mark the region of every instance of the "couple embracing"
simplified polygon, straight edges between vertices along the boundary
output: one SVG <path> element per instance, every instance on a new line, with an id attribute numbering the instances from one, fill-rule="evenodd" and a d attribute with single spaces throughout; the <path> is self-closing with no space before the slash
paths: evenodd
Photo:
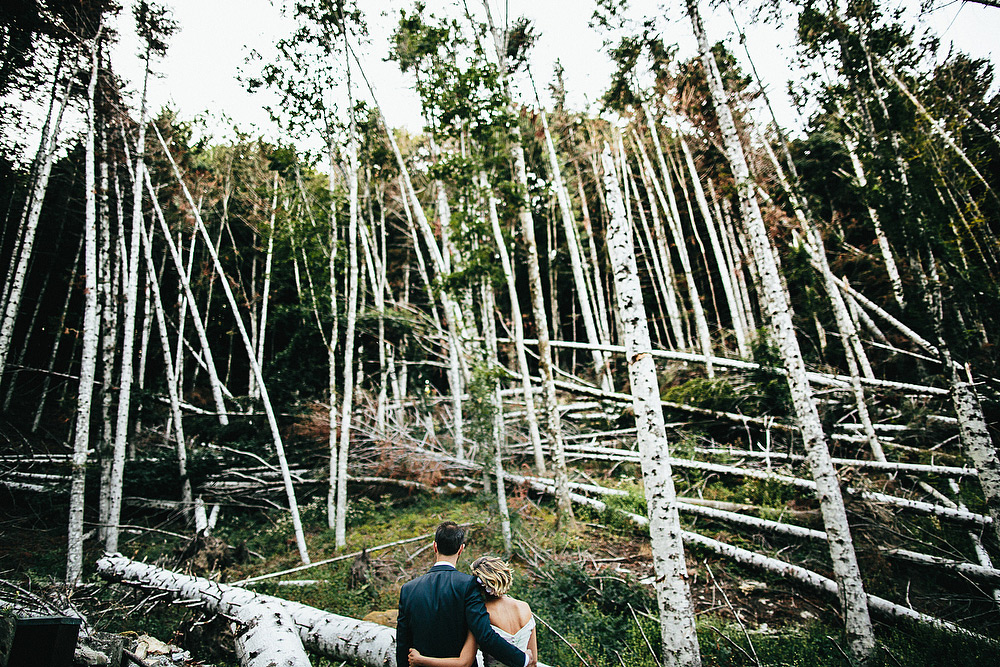
<path id="1" fill-rule="evenodd" d="M 437 558 L 429 572 L 405 584 L 400 591 L 399 610 L 396 632 L 396 667 L 469 667 L 476 664 L 477 645 L 484 655 L 486 665 L 502 664 L 511 667 L 534 667 L 537 660 L 535 624 L 529 605 L 506 595 L 513 579 L 507 563 L 498 558 L 484 556 L 472 563 L 472 576 L 457 571 L 457 562 L 465 547 L 465 529 L 447 520 L 437 528 L 433 547 Z"/>

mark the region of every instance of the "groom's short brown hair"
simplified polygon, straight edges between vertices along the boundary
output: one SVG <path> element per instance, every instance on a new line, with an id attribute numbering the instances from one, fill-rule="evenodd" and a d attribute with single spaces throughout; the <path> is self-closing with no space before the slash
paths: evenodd
<path id="1" fill-rule="evenodd" d="M 445 521 L 438 526 L 435 533 L 435 542 L 437 546 L 438 553 L 442 555 L 449 556 L 456 554 L 464 542 L 466 533 L 465 529 L 459 526 L 454 521 Z"/>

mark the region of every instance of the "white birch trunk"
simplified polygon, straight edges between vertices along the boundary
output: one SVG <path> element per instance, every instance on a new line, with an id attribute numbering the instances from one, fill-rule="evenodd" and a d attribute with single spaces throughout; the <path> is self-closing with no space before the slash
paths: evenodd
<path id="1" fill-rule="evenodd" d="M 994 534 L 1000 537 L 1000 462 L 989 432 L 978 397 L 971 383 L 959 381 L 957 370 L 952 370 L 952 398 L 959 424 L 960 439 L 964 453 L 976 468 L 986 504 L 988 514 L 992 517 Z"/>
<path id="2" fill-rule="evenodd" d="M 95 147 L 96 118 L 95 95 L 98 73 L 100 31 L 91 45 L 91 75 L 87 90 L 88 102 L 86 109 L 85 161 L 84 294 L 83 349 L 81 361 L 72 464 L 72 475 L 69 506 L 66 583 L 72 586 L 77 584 L 82 573 L 85 481 L 89 443 L 91 410 L 97 361 L 99 337 L 99 310 L 97 280 L 98 267 L 97 246 L 98 238 L 96 204 Z"/>
<path id="3" fill-rule="evenodd" d="M 235 615 L 237 622 L 232 624 L 237 656 L 242 667 L 310 667 L 311 663 L 301 641 L 294 620 L 282 609 L 262 603 L 244 605 L 237 609 Z"/>
<path id="4" fill-rule="evenodd" d="M 700 55 L 718 119 L 732 173 L 740 195 L 744 223 L 763 288 L 761 295 L 770 317 L 771 328 L 787 369 L 790 393 L 809 458 L 809 465 L 817 485 L 817 490 L 845 621 L 845 629 L 852 657 L 864 663 L 875 648 L 875 639 L 839 484 L 829 453 L 820 420 L 806 376 L 804 364 L 792 324 L 791 309 L 782 286 L 765 225 L 754 193 L 752 181 L 719 72 L 706 35 L 696 0 L 686 0 L 688 14 L 698 42 Z"/>
<path id="5" fill-rule="evenodd" d="M 690 532 L 684 532 L 684 542 L 698 545 L 730 558 L 741 564 L 750 565 L 792 579 L 817 591 L 836 596 L 838 589 L 836 582 L 804 568 Z M 939 630 L 985 641 L 989 640 L 954 624 L 891 602 L 873 595 L 866 595 L 866 606 L 886 620 L 906 620 L 932 626 Z"/>
<path id="6" fill-rule="evenodd" d="M 577 295 L 585 330 L 589 341 L 602 343 L 609 342 L 600 338 L 588 293 L 582 258 L 579 249 L 578 233 L 554 146 L 548 126 L 545 110 L 540 107 L 540 115 L 552 178 L 570 257 Z M 602 388 L 613 390 L 610 368 L 600 351 L 592 351 L 597 376 L 601 379 Z M 527 191 L 527 183 L 523 182 L 522 187 Z"/>
<path id="7" fill-rule="evenodd" d="M 514 272 L 498 218 L 495 198 L 489 185 L 484 171 L 480 175 L 480 182 L 487 200 L 488 214 L 505 277 L 511 306 L 511 316 L 516 356 L 521 374 L 524 393 L 525 410 L 530 442 L 534 453 L 536 470 L 542 475 L 546 469 L 544 455 L 542 449 L 540 433 L 534 402 L 532 385 L 524 343 L 522 315 L 516 288 Z"/>
<path id="8" fill-rule="evenodd" d="M 40 160 L 38 169 L 29 199 L 27 215 L 23 227 L 20 248 L 15 248 L 17 262 L 5 285 L 6 299 L 4 303 L 3 319 L 0 323 L 0 379 L 3 374 L 10 349 L 32 253 L 36 233 L 40 218 L 55 155 L 62 117 L 67 104 L 69 79 L 66 83 L 59 98 L 59 107 L 49 136 L 42 139 Z M 90 131 L 96 131 L 92 126 Z"/>
<path id="9" fill-rule="evenodd" d="M 179 475 L 181 482 L 181 502 L 185 514 L 189 513 L 193 501 L 191 485 L 187 470 L 187 458 L 186 439 L 184 434 L 182 413 L 180 407 L 179 384 L 177 380 L 177 372 L 171 356 L 171 347 L 167 327 L 167 323 L 153 261 L 151 240 L 146 232 L 144 225 L 140 224 L 144 253 L 151 292 L 166 373 L 172 425 L 176 442 Z"/>
<path id="10" fill-rule="evenodd" d="M 866 376 L 872 377 L 871 368 L 838 283 L 829 265 L 824 242 L 819 230 L 813 225 L 795 191 L 785 176 L 781 165 L 766 139 L 762 137 L 761 142 L 776 171 L 777 177 L 792 205 L 797 219 L 806 237 L 805 246 L 815 267 L 820 273 L 829 296 L 849 369 L 851 385 L 858 416 L 875 460 L 887 461 L 874 428 L 868 406 L 868 402 L 860 380 L 859 361 L 867 370 Z"/>
<path id="11" fill-rule="evenodd" d="M 679 213 L 668 168 L 665 161 L 655 122 L 649 110 L 648 105 L 644 105 L 644 113 L 656 151 L 663 179 L 662 185 L 651 165 L 641 141 L 638 145 L 655 191 L 664 209 L 664 215 L 670 227 L 685 276 L 699 340 L 703 353 L 708 360 L 712 355 L 711 338 L 704 309 L 695 280 Z M 710 363 L 707 364 L 707 373 L 709 378 L 714 377 L 714 372 Z M 669 208 L 663 200 L 664 190 L 666 192 Z"/>
<path id="12" fill-rule="evenodd" d="M 866 208 L 873 225 L 878 243 L 892 287 L 895 298 L 901 309 L 905 306 L 905 301 L 902 280 L 887 236 L 883 228 L 877 211 L 871 206 L 866 203 Z M 850 158 L 858 185 L 862 188 L 867 188 L 868 183 L 863 166 L 857 154 L 857 143 L 852 137 L 844 136 L 844 143 Z"/>
<path id="13" fill-rule="evenodd" d="M 128 266 L 124 289 L 124 323 L 122 341 L 118 407 L 116 416 L 115 435 L 110 473 L 108 480 L 109 491 L 107 513 L 101 517 L 101 523 L 106 525 L 105 548 L 110 552 L 116 552 L 118 545 L 118 531 L 117 526 L 120 522 L 126 446 L 133 374 L 135 327 L 137 312 L 138 278 L 139 273 L 140 231 L 143 221 L 142 213 L 145 142 L 146 100 L 150 70 L 150 51 L 147 47 L 145 62 L 143 88 L 140 104 L 137 145 L 133 172 L 132 227 L 128 257 Z"/>
<path id="14" fill-rule="evenodd" d="M 529 281 L 529 292 L 531 296 L 533 316 L 535 320 L 539 357 L 539 371 L 543 387 L 543 402 L 548 436 L 553 445 L 557 474 L 560 468 L 565 469 L 565 460 L 562 454 L 562 434 L 555 387 L 553 355 L 549 339 L 549 327 L 545 308 L 538 253 L 533 220 L 529 212 L 525 208 L 526 202 L 522 201 L 518 215 L 522 237 L 525 243 Z M 573 521 L 572 505 L 568 500 L 568 489 L 558 489 L 557 494 L 558 523 L 563 526 Z M 524 171 L 524 156 L 523 149 L 519 144 L 512 148 L 515 171 Z M 566 479 L 557 475 L 557 482 Z"/>
<path id="15" fill-rule="evenodd" d="M 932 116 L 927 109 L 902 81 L 896 76 L 891 67 L 880 58 L 875 55 L 875 63 L 878 68 L 900 91 L 914 106 L 917 110 L 919 115 L 926 120 L 933 133 L 943 140 L 946 144 L 994 197 L 996 196 L 989 182 L 972 162 L 964 151 L 959 147 L 937 119 Z"/>
<path id="16" fill-rule="evenodd" d="M 143 168 L 143 176 L 155 215 L 158 221 L 172 261 L 180 279 L 181 287 L 187 300 L 192 316 L 192 322 L 198 338 L 203 358 L 204 366 L 208 375 L 219 423 L 226 426 L 229 422 L 223 394 L 229 394 L 218 375 L 214 358 L 207 336 L 205 322 L 200 314 L 180 252 L 174 241 L 157 198 L 148 171 Z M 205 231 L 205 241 L 211 254 L 217 254 L 216 248 Z M 224 274 L 219 272 L 219 280 L 225 280 Z M 201 213 L 196 213 L 198 220 Z M 177 344 L 181 344 L 182 337 Z"/>
<path id="17" fill-rule="evenodd" d="M 504 471 L 502 459 L 504 442 L 506 438 L 500 380 L 498 376 L 494 379 L 491 399 L 493 406 L 492 430 L 494 465 L 494 474 L 496 482 L 496 496 L 505 556 L 509 558 L 513 551 L 511 527 L 504 480 Z M 495 300 L 492 287 L 484 279 L 481 285 L 483 320 L 483 331 L 487 356 L 487 365 L 493 372 L 499 367 L 495 317 Z M 487 189 L 491 219 L 495 221 L 495 202 Z M 498 223 L 494 222 L 497 231 L 499 228 Z M 485 182 L 485 177 L 481 174 L 481 180 Z"/>
<path id="18" fill-rule="evenodd" d="M 622 161 L 622 167 L 627 187 L 623 187 L 624 204 L 627 218 L 631 218 L 631 208 L 629 194 L 630 189 L 637 204 L 636 208 L 641 226 L 649 251 L 645 253 L 647 267 L 652 262 L 652 273 L 660 286 L 660 290 L 653 290 L 662 313 L 663 308 L 663 302 L 667 302 L 666 309 L 669 314 L 662 314 L 661 319 L 669 321 L 675 337 L 676 347 L 682 347 L 678 335 L 682 335 L 681 322 L 672 280 L 661 264 L 661 257 L 664 253 L 662 244 L 657 244 L 654 240 L 642 206 L 639 192 L 627 161 Z M 630 227 L 635 228 L 634 220 L 630 220 Z M 619 149 L 620 153 L 624 154 L 624 150 Z M 668 342 L 670 337 L 665 337 Z M 654 217 L 657 212 L 653 211 Z"/>
<path id="19" fill-rule="evenodd" d="M 655 245 L 650 242 L 651 248 L 650 254 L 661 268 L 660 280 L 672 331 L 677 348 L 684 349 L 688 346 L 682 320 L 678 297 L 676 291 L 671 263 L 670 246 L 664 234 L 657 205 L 650 194 L 650 214 L 652 218 L 652 225 L 657 241 Z M 619 136 L 618 152 L 620 157 L 623 180 L 629 178 L 630 169 L 627 163 L 627 156 Z M 648 179 L 649 172 L 640 166 L 640 176 L 648 193 L 652 189 Z M 636 207 L 639 211 L 641 222 L 646 223 L 637 191 L 635 189 Z M 627 190 L 624 194 L 626 203 L 628 202 Z M 636 136 L 637 145 L 642 146 Z M 626 205 L 626 215 L 629 210 Z"/>
<path id="20" fill-rule="evenodd" d="M 373 623 L 332 614 L 306 605 L 252 592 L 244 589 L 173 572 L 130 560 L 120 555 L 108 555 L 97 561 L 98 572 L 105 578 L 144 588 L 168 591 L 178 599 L 195 599 L 203 601 L 207 610 L 230 616 L 236 615 L 241 607 L 259 603 L 285 614 L 291 619 L 303 643 L 312 651 L 337 660 L 348 660 L 367 667 L 394 667 L 395 629 Z"/>
<path id="21" fill-rule="evenodd" d="M 610 215 L 607 230 L 608 249 L 618 294 L 618 307 L 624 330 L 633 408 L 635 415 L 650 526 L 650 535 L 656 581 L 655 585 L 660 611 L 664 665 L 696 666 L 701 664 L 694 619 L 694 611 L 689 589 L 674 488 L 668 459 L 669 455 L 662 410 L 659 403 L 659 385 L 654 361 L 649 352 L 651 348 L 630 230 L 626 221 L 621 192 L 615 175 L 610 147 L 606 147 L 602 157 L 605 175 L 605 187 Z"/>
<path id="22" fill-rule="evenodd" d="M 347 316 L 343 362 L 343 387 L 339 444 L 337 457 L 336 484 L 335 546 L 339 549 L 346 545 L 347 467 L 349 450 L 354 388 L 354 353 L 356 321 L 357 317 L 359 272 L 358 265 L 358 229 L 359 223 L 358 186 L 358 160 L 354 121 L 352 117 L 347 150 L 348 163 L 347 168 L 349 214 L 348 229 L 348 273 Z M 331 482 L 331 493 L 335 490 Z"/>
<path id="23" fill-rule="evenodd" d="M 275 414 L 268 395 L 259 366 L 236 300 L 207 230 L 176 164 L 159 130 L 153 125 L 154 130 L 186 199 L 192 210 L 196 224 L 211 255 L 214 267 L 232 312 L 257 382 L 260 388 L 261 394 L 283 480 L 300 558 L 305 563 L 309 563 L 309 558 L 297 504 L 281 437 Z"/>
<path id="24" fill-rule="evenodd" d="M 590 260 L 595 299 L 598 310 L 598 323 L 602 333 L 602 339 L 611 342 L 611 335 L 604 284 L 601 279 L 600 264 L 596 247 L 586 195 L 583 184 L 581 173 L 577 164 L 576 171 L 582 217 Z"/>
<path id="25" fill-rule="evenodd" d="M 274 175 L 272 206 L 269 228 L 268 243 L 266 254 L 264 273 L 264 281 L 261 305 L 260 322 L 258 327 L 257 346 L 257 363 L 262 369 L 263 365 L 265 339 L 271 282 L 271 275 L 273 260 L 278 188 L 278 174 L 276 171 Z"/>
<path id="26" fill-rule="evenodd" d="M 726 298 L 740 356 L 744 358 L 750 358 L 750 349 L 740 306 L 732 278 L 730 265 L 727 261 L 708 203 L 707 199 L 698 174 L 691 151 L 684 137 L 678 132 L 678 138 L 693 185 L 697 202 L 707 230 Z"/>
<path id="27" fill-rule="evenodd" d="M 101 479 L 99 503 L 99 517 L 98 538 L 103 541 L 107 538 L 106 519 L 110 505 L 110 490 L 111 456 L 114 440 L 114 429 L 111 417 L 113 398 L 116 341 L 117 333 L 117 296 L 113 277 L 115 272 L 114 249 L 118 246 L 112 243 L 110 223 L 107 206 L 109 184 L 107 160 L 107 140 L 102 132 L 101 145 L 104 156 L 101 162 L 100 216 L 99 288 L 101 299 L 101 316 L 102 322 L 101 345 L 102 359 L 101 412 L 102 430 L 98 449 L 101 463 Z"/>

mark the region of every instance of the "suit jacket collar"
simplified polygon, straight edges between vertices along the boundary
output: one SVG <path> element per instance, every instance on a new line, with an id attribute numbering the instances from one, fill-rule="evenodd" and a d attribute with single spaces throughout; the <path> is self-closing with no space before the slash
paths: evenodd
<path id="1" fill-rule="evenodd" d="M 437 563 L 428 572 L 437 572 L 450 571 L 454 572 L 457 571 L 457 568 L 448 564 Z"/>

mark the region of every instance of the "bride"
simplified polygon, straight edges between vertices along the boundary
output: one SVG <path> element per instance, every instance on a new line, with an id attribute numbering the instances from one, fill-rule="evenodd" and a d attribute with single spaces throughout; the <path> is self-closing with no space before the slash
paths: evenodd
<path id="1" fill-rule="evenodd" d="M 512 583 L 512 575 L 508 564 L 498 557 L 484 556 L 474 561 L 471 567 L 472 574 L 478 578 L 485 595 L 485 604 L 493 628 L 499 635 L 518 648 L 524 651 L 530 649 L 533 656 L 537 659 L 537 643 L 534 619 L 529 604 L 506 595 Z M 470 631 L 459 657 L 437 658 L 422 655 L 414 647 L 409 650 L 409 667 L 470 667 L 475 664 L 489 666 L 499 664 L 488 655 L 484 657 L 477 649 L 475 639 Z"/>

